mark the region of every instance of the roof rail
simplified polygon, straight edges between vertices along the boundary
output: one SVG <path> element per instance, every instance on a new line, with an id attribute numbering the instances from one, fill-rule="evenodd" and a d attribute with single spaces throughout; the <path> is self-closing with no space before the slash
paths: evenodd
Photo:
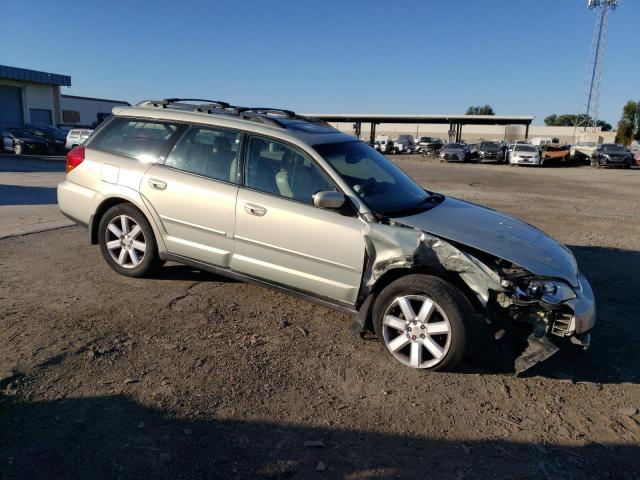
<path id="1" fill-rule="evenodd" d="M 142 107 L 169 108 L 183 110 L 193 111 L 201 113 L 233 115 L 243 119 L 280 127 L 286 128 L 286 123 L 279 120 L 283 117 L 289 119 L 296 119 L 318 124 L 329 125 L 323 120 L 316 118 L 301 116 L 290 110 L 267 107 L 245 107 L 235 106 L 223 101 L 200 99 L 174 98 L 168 98 L 161 100 L 145 100 L 140 102 L 135 106 Z M 199 104 L 187 103 L 188 102 L 204 102 Z"/>
<path id="2" fill-rule="evenodd" d="M 229 103 L 222 101 L 203 99 L 172 98 L 168 98 L 161 100 L 145 100 L 140 102 L 135 106 L 151 106 L 165 108 L 170 105 L 177 105 L 194 109 L 202 108 L 206 105 L 216 106 L 216 108 L 230 108 L 231 106 Z M 204 102 L 203 104 L 197 105 L 188 104 L 182 102 Z"/>

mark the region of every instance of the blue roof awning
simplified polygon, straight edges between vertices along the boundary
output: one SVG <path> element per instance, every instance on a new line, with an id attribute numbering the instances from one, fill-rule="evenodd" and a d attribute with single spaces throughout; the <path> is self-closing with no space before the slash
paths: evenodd
<path id="1" fill-rule="evenodd" d="M 61 86 L 71 86 L 71 77 L 66 75 L 57 74 L 13 67 L 0 65 L 0 78 L 4 78 L 8 79 Z"/>

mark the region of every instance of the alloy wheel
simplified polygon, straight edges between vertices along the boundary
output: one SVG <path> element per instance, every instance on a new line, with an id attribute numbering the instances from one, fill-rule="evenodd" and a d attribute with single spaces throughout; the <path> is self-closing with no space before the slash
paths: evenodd
<path id="1" fill-rule="evenodd" d="M 105 234 L 105 244 L 111 258 L 119 265 L 124 268 L 135 268 L 141 264 L 145 256 L 147 247 L 142 229 L 134 219 L 127 215 L 118 215 L 109 221 Z"/>
<path id="2" fill-rule="evenodd" d="M 394 299 L 386 310 L 382 321 L 383 339 L 387 348 L 396 359 L 405 365 L 415 368 L 430 368 L 440 363 L 445 357 L 450 347 L 452 334 L 450 321 L 441 307 L 431 299 L 424 295 L 406 295 Z"/>

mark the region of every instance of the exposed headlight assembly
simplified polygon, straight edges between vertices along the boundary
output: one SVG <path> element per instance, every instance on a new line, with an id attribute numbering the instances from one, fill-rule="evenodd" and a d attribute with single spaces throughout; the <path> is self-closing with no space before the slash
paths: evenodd
<path id="1" fill-rule="evenodd" d="M 540 300 L 548 304 L 555 305 L 559 304 L 576 297 L 574 290 L 571 286 L 560 280 L 548 279 L 533 279 L 520 291 L 530 298 Z"/>

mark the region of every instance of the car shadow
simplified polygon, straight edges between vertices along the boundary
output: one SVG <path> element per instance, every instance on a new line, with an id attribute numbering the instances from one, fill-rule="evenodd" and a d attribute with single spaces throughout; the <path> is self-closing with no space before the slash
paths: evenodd
<path id="1" fill-rule="evenodd" d="M 55 187 L 25 186 L 0 184 L 0 206 L 19 205 L 52 205 L 57 204 L 57 193 Z"/>
<path id="2" fill-rule="evenodd" d="M 591 346 L 585 353 L 577 349 L 569 351 L 562 350 L 547 360 L 538 364 L 523 374 L 526 378 L 537 375 L 558 379 L 570 379 L 575 382 L 614 383 L 640 383 L 640 329 L 637 325 L 637 320 L 640 316 L 640 303 L 636 300 L 640 287 L 640 252 L 612 248 L 579 246 L 570 246 L 582 270 L 589 281 L 596 296 L 597 312 L 597 323 L 592 333 Z M 159 280 L 172 280 L 214 282 L 237 282 L 232 279 L 183 265 L 170 263 L 150 276 Z M 502 373 L 512 367 L 495 364 L 481 359 L 477 362 L 468 361 L 457 370 L 461 374 L 487 373 Z"/>
<path id="3" fill-rule="evenodd" d="M 245 478 L 281 479 L 346 478 L 370 479 L 533 478 L 582 478 L 587 471 L 594 478 L 632 478 L 640 469 L 640 446 L 632 444 L 556 444 L 499 439 L 478 441 L 446 440 L 419 435 L 383 433 L 336 427 L 322 427 L 232 419 L 218 419 L 213 415 L 178 418 L 170 412 L 143 405 L 125 394 L 44 401 L 19 401 L 12 397 L 0 397 L 2 440 L 0 447 L 0 469 L 6 479 L 160 478 L 164 479 Z"/>
<path id="4" fill-rule="evenodd" d="M 66 164 L 63 159 L 57 160 L 52 160 L 50 156 L 48 160 L 43 160 L 42 157 L 36 156 L 20 156 L 0 154 L 0 173 L 26 173 L 49 172 L 65 172 Z"/>
<path id="5" fill-rule="evenodd" d="M 209 272 L 185 265 L 171 262 L 166 264 L 162 267 L 147 275 L 146 278 L 157 280 L 184 281 L 197 282 L 213 282 L 236 283 L 238 282 L 231 278 Z"/>
<path id="6" fill-rule="evenodd" d="M 640 287 L 640 252 L 613 248 L 580 246 L 569 246 L 592 287 L 596 298 L 597 312 L 597 322 L 592 332 L 591 347 L 582 354 L 561 352 L 527 372 L 528 375 L 540 375 L 556 378 L 568 378 L 573 380 L 600 383 L 640 383 L 640 330 L 638 323 L 640 316 L 640 303 L 637 298 Z"/>

